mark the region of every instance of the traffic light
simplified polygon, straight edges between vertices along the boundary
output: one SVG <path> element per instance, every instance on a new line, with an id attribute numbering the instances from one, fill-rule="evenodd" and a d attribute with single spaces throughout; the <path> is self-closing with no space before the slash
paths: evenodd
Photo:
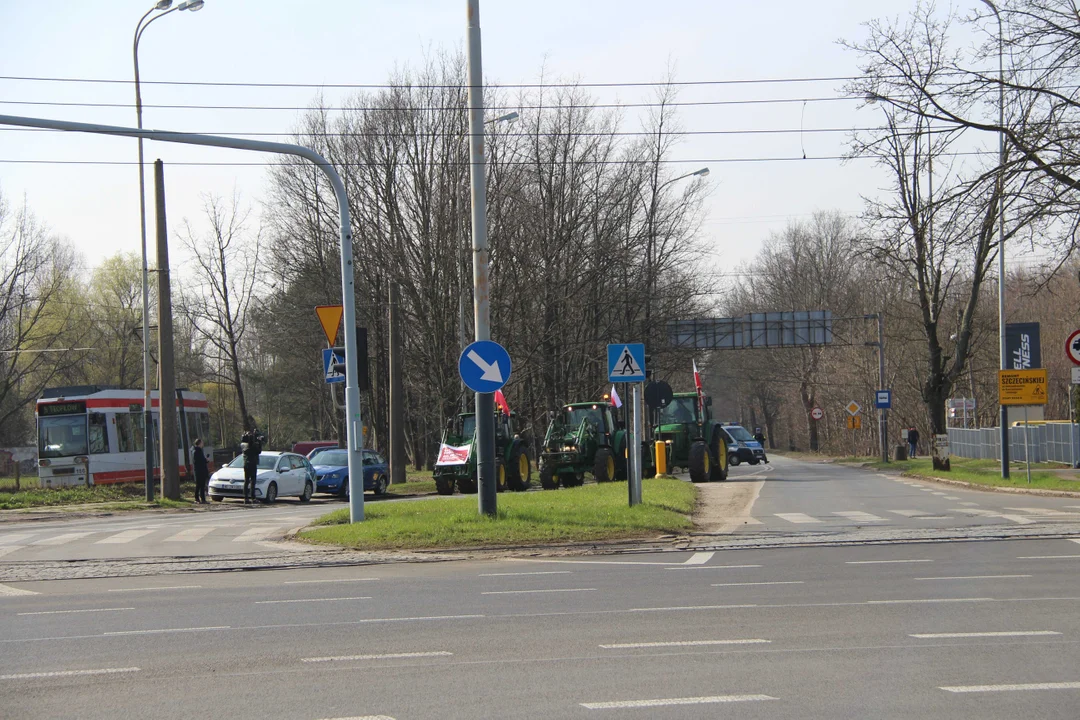
<path id="1" fill-rule="evenodd" d="M 357 327 L 356 341 L 358 357 L 357 361 L 359 379 L 357 388 L 361 391 L 370 390 L 370 385 L 368 373 L 368 357 L 367 330 L 363 327 Z M 340 358 L 342 362 L 331 364 L 331 370 L 342 375 L 346 375 L 346 367 L 345 362 L 346 352 L 345 348 L 337 347 L 333 351 L 336 358 Z"/>

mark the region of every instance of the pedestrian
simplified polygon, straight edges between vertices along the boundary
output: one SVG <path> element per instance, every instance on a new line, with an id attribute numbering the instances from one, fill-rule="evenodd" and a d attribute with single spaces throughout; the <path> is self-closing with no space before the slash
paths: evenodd
<path id="1" fill-rule="evenodd" d="M 913 459 L 916 457 L 917 446 L 919 439 L 919 433 L 916 427 L 913 426 L 908 429 L 907 436 L 907 440 L 909 448 L 909 457 Z"/>
<path id="2" fill-rule="evenodd" d="M 765 441 L 765 437 L 760 427 L 755 427 L 754 439 L 764 448 Z"/>
<path id="3" fill-rule="evenodd" d="M 248 430 L 241 436 L 241 446 L 244 459 L 244 504 L 252 504 L 256 503 L 255 489 L 259 458 L 262 450 L 262 443 L 263 439 L 257 428 L 254 418 L 249 416 L 247 422 Z"/>
<path id="4" fill-rule="evenodd" d="M 209 480 L 209 475 L 208 462 L 203 447 L 203 443 L 201 438 L 196 438 L 192 451 L 195 479 L 195 503 L 207 504 L 206 494 Z"/>

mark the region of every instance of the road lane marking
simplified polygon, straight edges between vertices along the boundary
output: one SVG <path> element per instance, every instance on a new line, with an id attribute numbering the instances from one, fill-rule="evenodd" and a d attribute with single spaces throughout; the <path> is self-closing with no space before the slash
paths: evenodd
<path id="1" fill-rule="evenodd" d="M 327 718 L 322 720 L 396 720 L 392 717 L 383 715 L 370 715 L 366 716 L 354 716 L 334 718 Z"/>
<path id="2" fill-rule="evenodd" d="M 741 565 L 729 565 L 707 566 L 680 566 L 666 568 L 670 570 L 703 570 L 726 569 L 736 569 L 761 568 L 763 565 L 755 564 L 745 564 Z"/>
<path id="3" fill-rule="evenodd" d="M 492 591 L 482 592 L 481 595 L 494 595 L 517 594 L 559 593 L 576 592 L 595 591 L 597 588 L 566 588 L 564 589 L 547 589 L 525 590 L 499 591 Z"/>
<path id="4" fill-rule="evenodd" d="M 518 572 L 496 573 L 491 573 L 479 574 L 479 577 L 499 577 L 520 576 L 543 575 L 572 574 L 573 571 L 534 571 L 532 572 Z"/>
<path id="5" fill-rule="evenodd" d="M 311 663 L 369 660 L 398 659 L 432 657 L 448 657 L 453 655 L 453 652 L 443 651 L 432 651 L 430 652 L 412 652 L 379 654 L 302 658 L 300 662 Z"/>
<path id="6" fill-rule="evenodd" d="M 0 536 L 0 545 L 6 545 L 21 542 L 31 537 L 33 537 L 34 533 L 14 533 Z"/>
<path id="7" fill-rule="evenodd" d="M 904 559 L 900 560 L 876 560 L 854 561 L 846 561 L 845 564 L 897 564 L 920 563 L 929 563 L 935 561 L 931 559 Z"/>
<path id="8" fill-rule="evenodd" d="M 370 596 L 360 596 L 356 597 L 322 598 L 301 599 L 273 600 L 255 601 L 254 604 L 285 604 L 315 602 L 346 601 L 367 600 L 374 599 Z"/>
<path id="9" fill-rule="evenodd" d="M 725 609 L 736 609 L 759 608 L 758 604 L 729 604 L 725 605 L 678 606 L 667 607 L 633 608 L 621 612 L 634 613 L 660 612 L 677 611 L 695 611 Z"/>
<path id="10" fill-rule="evenodd" d="M 37 546 L 59 546 L 89 536 L 93 532 L 77 532 L 75 533 L 68 533 L 52 537 L 39 540 L 31 544 Z"/>
<path id="11" fill-rule="evenodd" d="M 1008 684 L 994 685 L 956 686 L 943 686 L 938 689 L 954 693 L 969 693 L 1044 690 L 1071 689 L 1073 690 L 1080 689 L 1080 682 L 1056 682 L 1051 683 Z"/>
<path id="12" fill-rule="evenodd" d="M 886 519 L 872 514 L 860 511 L 841 511 L 831 513 L 851 520 L 863 522 L 887 522 Z"/>
<path id="13" fill-rule="evenodd" d="M 715 554 L 715 552 L 697 552 L 685 561 L 684 565 L 690 566 L 703 565 L 709 561 Z"/>
<path id="14" fill-rule="evenodd" d="M 58 614 L 92 613 L 99 612 L 130 611 L 136 609 L 133 607 L 122 607 L 118 608 L 107 608 L 85 609 L 64 610 L 25 612 L 17 613 L 18 616 L 53 615 Z"/>
<path id="15" fill-rule="evenodd" d="M 16 674 L 0 675 L 0 680 L 34 679 L 39 678 L 103 675 L 125 673 L 139 672 L 141 668 L 135 667 L 129 667 L 127 668 L 112 668 L 42 672 Z"/>
<path id="16" fill-rule="evenodd" d="M 1046 555 L 1044 556 L 1021 556 L 1016 559 L 1071 559 L 1080 558 L 1080 555 Z"/>
<path id="17" fill-rule="evenodd" d="M 961 502 L 960 505 L 968 506 L 970 507 L 979 505 L 979 503 L 975 502 Z"/>
<path id="18" fill-rule="evenodd" d="M 919 604 L 942 603 L 958 603 L 989 602 L 994 601 L 994 598 L 984 597 L 978 597 L 976 598 L 940 598 L 918 599 L 875 600 L 869 600 L 864 604 Z"/>
<path id="19" fill-rule="evenodd" d="M 932 494 L 936 495 L 937 496 L 944 496 L 947 494 L 943 492 L 933 492 Z"/>
<path id="20" fill-rule="evenodd" d="M 776 513 L 775 516 L 792 523 L 798 524 L 821 523 L 822 521 L 818 519 L 802 513 Z"/>
<path id="21" fill-rule="evenodd" d="M 126 588 L 108 589 L 107 592 L 142 592 L 163 591 L 193 589 L 198 589 L 202 587 L 201 585 L 186 585 L 184 586 L 165 586 L 155 587 L 133 588 Z"/>
<path id="22" fill-rule="evenodd" d="M 19 550 L 24 549 L 24 546 L 18 545 L 5 545 L 0 547 L 0 557 L 15 552 Z"/>
<path id="23" fill-rule="evenodd" d="M 979 638 L 1008 637 L 1043 636 L 1060 636 L 1062 633 L 1054 631 L 996 631 L 992 632 L 977 632 L 931 633 L 909 634 L 909 637 L 923 639 Z"/>
<path id="24" fill-rule="evenodd" d="M 253 527 L 234 538 L 233 542 L 253 542 L 263 540 L 276 532 L 280 532 L 283 526 L 279 525 L 271 526 Z"/>
<path id="25" fill-rule="evenodd" d="M 336 583 L 359 582 L 373 581 L 378 580 L 378 578 L 372 577 L 366 577 L 362 578 L 331 579 L 317 580 L 286 581 L 282 584 L 319 584 Z"/>
<path id="26" fill-rule="evenodd" d="M 1073 538 L 1069 541 L 1076 543 L 1080 543 L 1080 538 Z"/>
<path id="27" fill-rule="evenodd" d="M 744 695 L 735 695 L 639 700 L 580 703 L 582 707 L 593 710 L 612 709 L 645 708 L 671 706 L 745 702 L 774 700 L 778 698 L 761 694 L 746 694 Z"/>
<path id="28" fill-rule="evenodd" d="M 958 496 L 951 496 L 947 495 L 942 498 L 948 500 L 952 501 L 956 501 L 960 499 Z"/>
<path id="29" fill-rule="evenodd" d="M 915 580 L 953 580 L 976 579 L 998 579 L 1021 578 L 1028 578 L 1033 577 L 1029 574 L 1015 574 L 1009 575 L 987 575 L 965 576 L 930 577 L 916 577 Z"/>
<path id="30" fill-rule="evenodd" d="M 714 587 L 723 587 L 746 586 L 778 585 L 804 584 L 804 581 L 771 581 L 769 582 L 753 582 L 731 583 L 715 583 L 710 586 Z"/>
<path id="31" fill-rule="evenodd" d="M 153 634 L 179 633 L 190 632 L 201 632 L 231 629 L 231 626 L 210 626 L 206 627 L 180 628 L 140 630 L 102 632 L 102 636 L 144 635 Z"/>
<path id="32" fill-rule="evenodd" d="M 184 530 L 164 540 L 163 542 L 195 542 L 201 539 L 217 528 L 213 527 L 193 527 Z"/>
<path id="33" fill-rule="evenodd" d="M 37 592 L 16 588 L 6 585 L 0 584 L 0 596 L 26 596 L 40 594 Z"/>
<path id="34" fill-rule="evenodd" d="M 771 640 L 761 639 L 735 639 L 733 640 L 710 640 L 688 641 L 654 642 L 602 644 L 598 647 L 605 649 L 627 649 L 673 647 L 687 647 L 754 644 L 769 644 Z"/>
<path id="35" fill-rule="evenodd" d="M 95 542 L 95 544 L 125 544 L 152 533 L 154 529 L 130 529 Z"/>

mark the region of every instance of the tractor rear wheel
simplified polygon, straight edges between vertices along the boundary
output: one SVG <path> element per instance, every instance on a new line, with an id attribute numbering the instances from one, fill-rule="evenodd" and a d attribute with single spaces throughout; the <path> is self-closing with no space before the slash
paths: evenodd
<path id="1" fill-rule="evenodd" d="M 496 465 L 496 488 L 497 492 L 504 492 L 507 488 L 506 469 L 505 465 L 501 459 L 498 459 Z"/>
<path id="2" fill-rule="evenodd" d="M 710 478 L 710 461 L 708 449 L 706 445 L 703 441 L 696 441 L 690 446 L 688 466 L 691 482 L 698 483 L 708 482 Z"/>
<path id="3" fill-rule="evenodd" d="M 531 473 L 530 462 L 523 443 L 518 443 L 512 447 L 509 459 L 506 468 L 506 484 L 511 491 L 522 491 L 527 490 L 530 484 L 530 477 Z"/>
<path id="4" fill-rule="evenodd" d="M 615 478 L 615 460 L 610 449 L 606 448 L 601 448 L 597 450 L 594 461 L 593 472 L 594 479 L 599 483 L 604 482 L 612 482 Z"/>
<path id="5" fill-rule="evenodd" d="M 713 435 L 712 442 L 710 447 L 711 455 L 711 475 L 710 480 L 714 482 L 721 482 L 726 480 L 728 476 L 727 467 L 727 453 L 726 444 L 722 439 L 720 431 L 718 429 Z"/>
<path id="6" fill-rule="evenodd" d="M 558 488 L 558 481 L 555 477 L 551 467 L 547 465 L 541 464 L 539 471 L 540 480 L 542 488 L 546 490 L 553 490 Z"/>
<path id="7" fill-rule="evenodd" d="M 455 486 L 453 477 L 439 476 L 435 478 L 436 489 L 439 495 L 452 495 L 454 492 Z"/>

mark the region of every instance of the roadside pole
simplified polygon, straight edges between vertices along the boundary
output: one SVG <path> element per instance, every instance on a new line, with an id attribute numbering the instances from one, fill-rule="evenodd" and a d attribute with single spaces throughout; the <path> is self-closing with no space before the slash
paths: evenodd
<path id="1" fill-rule="evenodd" d="M 642 459 L 642 445 L 643 439 L 642 430 L 642 396 L 641 383 L 634 383 L 632 389 L 633 444 L 632 454 L 635 459 L 633 466 L 633 473 L 629 482 L 629 505 L 632 507 L 641 503 Z"/>
<path id="2" fill-rule="evenodd" d="M 159 159 L 154 162 L 158 288 L 159 398 L 160 456 L 162 497 L 172 500 L 180 500 L 180 486 L 178 473 L 177 440 L 177 426 L 172 311 L 168 251 L 163 162 Z"/>
<path id="3" fill-rule="evenodd" d="M 1029 486 L 1031 483 L 1031 465 L 1030 454 L 1029 435 L 1030 429 L 1028 417 L 1028 406 L 1024 405 L 1024 432 L 1025 458 L 1027 481 Z"/>
<path id="4" fill-rule="evenodd" d="M 389 301 L 390 361 L 389 366 L 390 382 L 390 472 L 392 485 L 406 482 L 403 412 L 404 396 L 402 377 L 402 363 L 400 317 L 400 289 L 396 282 L 392 282 L 389 291 Z"/>
<path id="5" fill-rule="evenodd" d="M 490 341 L 490 331 L 488 244 L 486 222 L 486 186 L 484 104 L 479 0 L 468 0 L 467 9 L 470 151 L 474 294 L 475 341 Z M 494 423 L 494 393 L 476 393 L 478 495 L 479 513 L 494 517 L 497 512 L 497 494 L 495 472 Z"/>

